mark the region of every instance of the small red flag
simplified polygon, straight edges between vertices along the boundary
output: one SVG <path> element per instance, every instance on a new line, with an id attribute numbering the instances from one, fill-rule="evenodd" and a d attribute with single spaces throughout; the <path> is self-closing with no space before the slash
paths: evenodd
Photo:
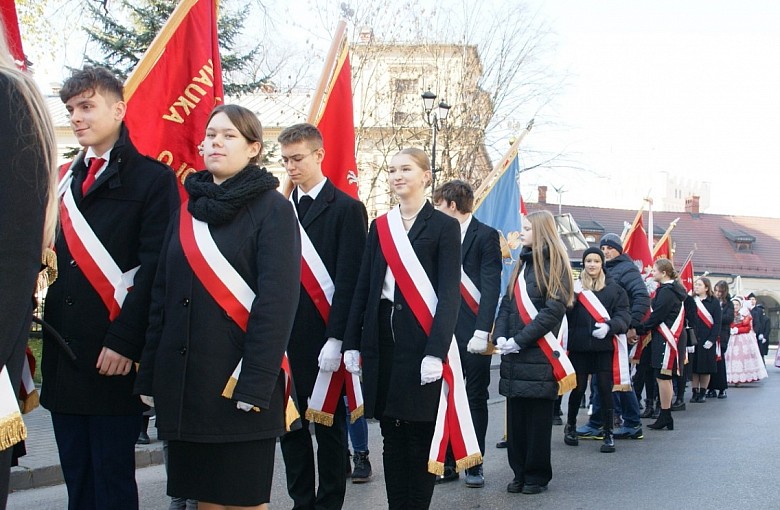
<path id="1" fill-rule="evenodd" d="M 693 291 L 694 271 L 692 261 L 692 253 L 686 260 L 682 267 L 680 271 L 680 279 L 687 292 L 691 295 Z"/>
<path id="2" fill-rule="evenodd" d="M 0 0 L 0 18 L 3 22 L 5 35 L 11 54 L 15 62 L 20 69 L 26 70 L 26 59 L 24 54 L 20 32 L 15 4 L 15 0 Z"/>
<path id="3" fill-rule="evenodd" d="M 337 187 L 354 198 L 358 198 L 358 174 L 355 155 L 355 137 L 351 75 L 348 43 L 345 37 L 335 68 L 330 88 L 325 93 L 324 105 L 320 109 L 321 114 L 316 124 L 322 135 L 325 152 L 325 157 L 322 164 L 323 173 Z"/>
<path id="4" fill-rule="evenodd" d="M 636 262 L 640 262 L 642 268 L 652 267 L 653 261 L 648 244 L 648 237 L 643 225 L 641 209 L 627 235 L 623 244 L 625 253 Z M 643 274 L 646 271 L 642 270 Z"/>
<path id="5" fill-rule="evenodd" d="M 215 106 L 223 102 L 223 85 L 217 33 L 217 0 L 182 0 L 173 12 L 126 83 L 125 90 L 128 107 L 125 119 L 135 145 L 141 153 L 154 157 L 173 168 L 181 185 L 188 174 L 204 167 L 199 147 L 204 138 L 208 116 Z M 180 186 L 181 196 L 185 193 Z"/>

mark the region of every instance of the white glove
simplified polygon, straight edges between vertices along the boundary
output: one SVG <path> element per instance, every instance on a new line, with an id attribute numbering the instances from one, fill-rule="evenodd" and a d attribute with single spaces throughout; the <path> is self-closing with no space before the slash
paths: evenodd
<path id="1" fill-rule="evenodd" d="M 713 342 L 708 340 L 709 341 L 703 342 L 705 343 L 703 345 L 704 349 L 709 349 L 713 346 Z"/>
<path id="2" fill-rule="evenodd" d="M 467 345 L 467 351 L 471 353 L 478 354 L 484 353 L 487 349 L 488 333 L 483 331 L 477 330 Z"/>
<path id="3" fill-rule="evenodd" d="M 440 358 L 428 355 L 424 357 L 421 363 L 421 367 L 420 371 L 421 375 L 421 385 L 432 383 L 442 378 L 443 364 Z"/>
<path id="4" fill-rule="evenodd" d="M 608 333 L 610 328 L 608 324 L 604 323 L 597 323 L 592 333 L 592 336 L 598 339 L 604 339 Z"/>
<path id="5" fill-rule="evenodd" d="M 497 344 L 497 348 L 502 355 L 506 355 L 519 352 L 521 349 L 519 345 L 515 342 L 514 338 L 509 338 L 508 340 L 504 339 L 505 340 L 498 345 Z"/>
<path id="6" fill-rule="evenodd" d="M 154 407 L 154 398 L 151 396 L 144 395 L 140 395 L 140 400 L 146 405 L 150 407 Z"/>
<path id="7" fill-rule="evenodd" d="M 346 350 L 343 355 L 345 366 L 348 372 L 359 375 L 361 371 L 360 362 L 360 352 L 357 350 Z"/>
<path id="8" fill-rule="evenodd" d="M 686 349 L 689 354 L 693 354 L 695 351 L 695 346 L 688 346 Z"/>
<path id="9" fill-rule="evenodd" d="M 325 372 L 334 372 L 339 369 L 341 362 L 341 353 L 342 341 L 334 338 L 329 338 L 322 348 L 318 358 L 318 362 L 319 368 Z"/>
<path id="10" fill-rule="evenodd" d="M 736 327 L 732 327 L 731 329 L 730 327 L 730 334 L 733 335 L 737 334 L 738 333 L 738 329 Z"/>
<path id="11" fill-rule="evenodd" d="M 240 401 L 237 401 L 236 405 L 237 409 L 241 410 L 245 412 L 248 412 L 252 410 L 254 406 L 252 404 Z"/>
<path id="12" fill-rule="evenodd" d="M 762 343 L 766 343 L 766 340 L 763 334 L 760 334 L 758 337 L 758 338 L 761 342 Z"/>

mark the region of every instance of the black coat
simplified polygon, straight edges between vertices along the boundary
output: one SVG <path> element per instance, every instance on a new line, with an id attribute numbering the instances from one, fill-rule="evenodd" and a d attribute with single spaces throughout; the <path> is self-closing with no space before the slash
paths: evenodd
<path id="1" fill-rule="evenodd" d="M 686 295 L 686 291 L 678 281 L 674 280 L 659 286 L 652 300 L 652 311 L 649 317 L 635 328 L 640 336 L 652 331 L 651 344 L 651 366 L 656 369 L 660 369 L 663 364 L 663 359 L 666 341 L 657 328 L 662 322 L 671 328 L 679 313 Z M 679 348 L 684 347 L 679 344 Z"/>
<path id="2" fill-rule="evenodd" d="M 327 327 L 310 297 L 301 284 L 297 312 L 288 347 L 288 352 L 297 394 L 300 400 L 310 396 L 318 373 L 318 357 L 323 346 L 328 338 L 343 339 L 366 238 L 367 217 L 364 205 L 338 189 L 328 179 L 301 222 L 330 275 L 334 283 L 335 288 Z M 293 198 L 297 201 L 297 188 Z"/>
<path id="3" fill-rule="evenodd" d="M 277 191 L 266 191 L 242 207 L 234 218 L 225 224 L 208 226 L 220 251 L 255 293 L 246 333 L 225 313 L 197 278 L 186 259 L 179 238 L 179 219 L 177 213 L 169 230 L 155 281 L 147 340 L 136 385 L 136 394 L 154 396 L 160 438 L 198 442 L 237 442 L 280 436 L 284 430 L 284 380 L 279 368 L 291 330 L 300 287 L 300 236 L 291 204 Z M 220 395 L 240 359 L 243 367 L 231 400 Z M 253 404 L 261 408 L 261 412 L 244 412 L 236 408 L 236 400 Z"/>
<path id="4" fill-rule="evenodd" d="M 606 275 L 614 280 L 623 288 L 627 295 L 630 308 L 631 320 L 628 328 L 636 328 L 638 324 L 642 322 L 650 308 L 650 296 L 641 274 L 638 268 L 626 253 L 605 262 L 605 271 Z"/>
<path id="5" fill-rule="evenodd" d="M 538 316 L 527 325 L 523 325 L 512 293 L 508 292 L 502 299 L 494 330 L 494 338 L 513 338 L 521 348 L 520 352 L 501 356 L 499 393 L 508 398 L 518 397 L 555 400 L 558 396 L 558 384 L 553 373 L 552 366 L 537 343 L 548 331 L 557 334 L 566 312 L 566 304 L 563 300 L 550 297 L 545 289 L 538 285 L 533 268 L 532 253 L 525 248 L 520 254 L 518 264 L 525 261 L 528 266 L 525 272 L 525 284 L 530 298 L 538 311 Z M 548 261 L 544 270 L 549 271 Z"/>
<path id="6" fill-rule="evenodd" d="M 730 299 L 720 303 L 721 311 L 721 320 L 719 328 L 719 338 L 721 345 L 722 353 L 725 354 L 730 337 L 730 329 L 735 317 L 733 305 Z"/>
<path id="7" fill-rule="evenodd" d="M 42 237 L 48 186 L 49 172 L 41 155 L 37 137 L 33 136 L 36 123 L 16 84 L 0 71 L 0 150 L 2 181 L 0 188 L 0 259 L 3 265 L 0 274 L 0 365 L 7 366 L 12 383 L 16 386 L 21 379 L 22 360 L 29 335 L 33 307 L 31 299 L 35 289 L 35 281 L 41 265 Z"/>
<path id="8" fill-rule="evenodd" d="M 97 357 L 105 346 L 132 360 L 139 360 L 144 344 L 149 312 L 150 293 L 164 236 L 171 216 L 179 202 L 175 175 L 168 167 L 153 159 L 139 154 L 132 143 L 127 129 L 123 124 L 119 138 L 112 149 L 108 165 L 85 196 L 81 198 L 81 188 L 87 169 L 81 155 L 74 162 L 72 187 L 76 203 L 96 234 L 123 272 L 140 265 L 132 289 L 128 294 L 119 315 L 110 323 L 107 308 L 71 256 L 62 233 L 58 235 L 56 243 L 59 277 L 49 290 L 46 299 L 45 318 L 66 340 L 78 359 L 73 363 L 62 351 L 54 339 L 44 333 L 42 371 L 43 381 L 41 404 L 51 411 L 70 414 L 115 415 L 141 414 L 142 404 L 132 391 L 135 375 L 135 368 L 126 376 L 100 376 L 96 368 Z"/>
<path id="9" fill-rule="evenodd" d="M 761 354 L 764 356 L 768 355 L 769 339 L 771 324 L 769 317 L 765 313 L 763 304 L 758 303 L 751 311 L 753 330 L 755 332 Z M 760 339 L 758 339 L 759 335 L 764 335 L 766 342 L 762 343 Z"/>
<path id="10" fill-rule="evenodd" d="M 436 420 L 442 381 L 420 385 L 420 369 L 423 358 L 427 355 L 445 359 L 452 341 L 461 299 L 459 290 L 460 274 L 460 227 L 458 221 L 436 210 L 427 202 L 408 233 L 413 249 L 439 297 L 430 336 L 426 335 L 396 284 L 391 323 L 395 341 L 391 375 L 388 386 L 379 387 L 379 377 L 380 361 L 379 350 L 379 327 L 378 312 L 387 265 L 380 246 L 375 221 L 371 224 L 344 341 L 344 350 L 359 349 L 362 357 L 365 415 L 370 418 L 390 417 L 402 420 L 428 422 Z M 378 395 L 387 396 L 385 409 L 377 408 Z"/>
<path id="11" fill-rule="evenodd" d="M 569 328 L 567 349 L 572 352 L 592 352 L 613 351 L 613 336 L 627 332 L 631 318 L 627 295 L 620 285 L 608 279 L 604 288 L 599 291 L 594 291 L 595 295 L 610 315 L 610 319 L 606 322 L 610 327 L 608 335 L 602 339 L 596 338 L 592 335 L 596 322 L 586 308 L 578 299 L 572 308 L 567 312 L 568 328 Z"/>
<path id="12" fill-rule="evenodd" d="M 716 357 L 716 345 L 721 326 L 721 319 L 722 315 L 720 302 L 713 297 L 708 297 L 702 300 L 704 306 L 713 318 L 713 327 L 708 327 L 698 315 L 695 299 L 691 296 L 687 296 L 684 303 L 687 325 L 693 329 L 697 339 L 697 344 L 693 354 L 690 359 L 693 373 L 702 374 L 713 374 L 717 372 Z M 712 342 L 713 346 L 709 349 L 704 349 L 704 343 L 708 341 Z"/>
<path id="13" fill-rule="evenodd" d="M 500 293 L 502 263 L 499 236 L 496 230 L 480 222 L 473 215 L 461 246 L 462 268 L 480 292 L 481 296 L 477 316 L 462 298 L 455 333 L 458 343 L 464 348 L 472 337 L 475 330 L 484 331 L 490 333 L 492 330 Z"/>

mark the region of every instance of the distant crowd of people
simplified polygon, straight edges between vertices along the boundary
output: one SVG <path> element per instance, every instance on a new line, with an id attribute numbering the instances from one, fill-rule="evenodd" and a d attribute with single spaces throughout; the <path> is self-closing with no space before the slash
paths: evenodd
<path id="1" fill-rule="evenodd" d="M 143 414 L 154 408 L 158 438 L 164 440 L 171 508 L 267 508 L 271 498 L 276 442 L 280 438 L 288 491 L 295 508 L 342 508 L 349 475 L 356 484 L 372 479 L 365 418 L 377 419 L 383 439 L 382 462 L 389 509 L 429 508 L 435 485 L 458 479 L 463 468 L 467 487 L 483 488 L 491 353 L 501 353 L 499 392 L 506 398 L 508 463 L 512 471 L 508 493 L 544 493 L 552 477 L 551 450 L 553 424 L 563 396 L 570 391 L 563 441 L 575 447 L 581 438 L 600 438 L 602 453 L 615 452 L 615 438 L 642 439 L 641 417 L 656 419 L 648 428 L 674 430 L 672 411 L 684 408 L 685 386 L 690 379 L 695 403 L 726 395 L 727 386 L 766 378 L 763 360 L 770 331 L 760 306 L 730 298 L 727 284 L 699 277 L 689 297 L 669 259 L 654 262 L 652 295 L 615 233 L 582 253 L 582 272 L 576 281 L 552 214 L 542 210 L 523 216 L 519 252 L 507 288 L 501 289 L 502 256 L 498 232 L 473 217 L 474 193 L 469 183 L 451 180 L 426 197 L 432 176 L 429 157 L 417 147 L 400 150 L 388 163 L 388 182 L 398 204 L 369 224 L 364 205 L 337 188 L 321 171 L 325 152 L 320 132 L 310 123 L 284 128 L 278 139 L 292 190 L 289 197 L 277 192 L 279 181 L 262 166 L 263 127 L 254 113 L 237 105 L 220 105 L 211 112 L 201 145 L 205 169 L 187 176 L 181 203 L 174 173 L 163 164 L 136 151 L 124 119 L 123 85 L 110 71 L 94 66 L 75 71 L 59 92 L 82 150 L 71 162 L 57 169 L 51 122 L 34 85 L 8 61 L 6 48 L 0 46 L 0 120 L 12 134 L 1 139 L 9 166 L 0 201 L 3 261 L 12 261 L 2 271 L 2 360 L 13 381 L 18 381 L 32 308 L 30 297 L 44 246 L 56 249 L 58 278 L 49 288 L 43 319 L 53 328 L 43 335 L 41 403 L 50 413 L 71 509 L 138 509 L 134 445 L 147 432 Z M 428 457 L 440 419 L 443 380 L 451 381 L 452 346 L 460 359 L 469 415 L 478 448 L 465 459 L 453 445 L 440 467 Z M 590 382 L 593 410 L 588 422 L 578 429 L 577 419 Z M 2 450 L 4 494 L 7 490 L 10 452 Z M 633 379 L 629 357 L 639 360 Z M 59 203 L 59 233 L 53 235 Z"/>

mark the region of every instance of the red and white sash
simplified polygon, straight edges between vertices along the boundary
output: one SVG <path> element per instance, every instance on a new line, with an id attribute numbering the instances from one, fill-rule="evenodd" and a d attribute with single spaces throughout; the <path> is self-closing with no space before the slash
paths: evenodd
<path id="1" fill-rule="evenodd" d="M 357 420 L 363 413 L 363 396 L 359 376 L 348 372 L 342 359 L 339 369 L 334 372 L 319 370 L 305 416 L 307 420 L 328 426 L 332 426 L 337 406 L 341 404 L 341 390 L 345 388 L 351 422 Z M 298 222 L 302 246 L 301 283 L 320 314 L 325 324 L 328 323 L 330 310 L 335 289 L 335 285 L 325 265 L 303 226 Z M 297 209 L 293 203 L 293 209 L 297 217 Z M 294 201 L 291 193 L 290 202 Z"/>
<path id="2" fill-rule="evenodd" d="M 126 272 L 122 271 L 95 233 L 76 205 L 71 188 L 72 172 L 69 167 L 63 167 L 64 171 L 58 186 L 60 201 L 61 228 L 71 255 L 91 285 L 99 295 L 109 312 L 109 319 L 113 321 L 119 315 L 123 302 L 132 288 L 134 277 L 141 265 Z"/>
<path id="3" fill-rule="evenodd" d="M 218 305 L 225 311 L 245 333 L 247 329 L 251 308 L 256 294 L 220 251 L 211 234 L 207 223 L 195 219 L 189 212 L 186 200 L 180 208 L 180 241 L 186 258 L 195 275 Z M 287 430 L 300 416 L 292 396 L 292 381 L 288 358 L 285 352 L 282 359 L 281 366 L 285 380 L 285 413 Z M 222 393 L 225 398 L 231 398 L 241 372 L 242 360 L 240 360 L 230 377 Z M 253 410 L 259 412 L 260 408 L 254 407 Z"/>
<path id="4" fill-rule="evenodd" d="M 460 292 L 463 299 L 471 311 L 476 315 L 478 314 L 478 310 L 481 297 L 481 293 L 473 282 L 461 266 L 461 275 Z"/>
<path id="5" fill-rule="evenodd" d="M 703 303 L 700 297 L 696 296 L 695 295 L 694 299 L 697 309 L 697 315 L 704 323 L 710 330 L 714 324 L 714 320 L 712 316 Z"/>
<path id="6" fill-rule="evenodd" d="M 22 368 L 22 379 L 19 394 L 19 398 L 21 401 L 21 410 L 22 414 L 27 414 L 39 406 L 39 396 L 34 381 L 34 373 L 36 365 L 35 357 L 28 346 Z"/>
<path id="7" fill-rule="evenodd" d="M 576 377 L 574 368 L 563 347 L 560 339 L 555 337 L 549 330 L 544 336 L 536 341 L 552 366 L 554 375 L 558 383 L 558 394 L 562 395 L 576 387 Z M 529 267 L 524 264 L 514 286 L 514 299 L 522 321 L 526 326 L 539 314 L 529 295 L 525 285 L 525 272 Z"/>
<path id="8" fill-rule="evenodd" d="M 678 340 L 682 332 L 684 325 L 684 307 L 681 306 L 680 310 L 671 328 L 662 322 L 657 328 L 666 341 L 661 369 L 661 373 L 665 375 L 672 375 L 675 368 L 675 361 L 678 356 Z M 679 372 L 679 367 L 676 368 Z"/>
<path id="9" fill-rule="evenodd" d="M 631 390 L 631 384 L 629 367 L 627 342 L 625 334 L 613 335 L 612 341 L 613 343 L 613 360 L 612 364 L 613 382 L 613 391 L 627 391 Z M 611 318 L 607 310 L 592 290 L 586 290 L 581 288 L 581 281 L 575 282 L 575 291 L 578 295 L 578 300 L 589 313 L 596 323 L 604 323 Z"/>
<path id="10" fill-rule="evenodd" d="M 471 418 L 456 340 L 453 335 L 446 359 L 443 363 L 443 379 L 434 433 L 429 454 L 428 472 L 441 475 L 444 471 L 444 462 L 448 445 L 452 450 L 458 471 L 481 464 L 482 458 Z M 377 218 L 376 223 L 381 250 L 400 291 L 426 335 L 430 335 L 438 300 L 435 290 L 415 253 L 401 220 L 400 209 L 396 207 L 386 214 Z"/>

